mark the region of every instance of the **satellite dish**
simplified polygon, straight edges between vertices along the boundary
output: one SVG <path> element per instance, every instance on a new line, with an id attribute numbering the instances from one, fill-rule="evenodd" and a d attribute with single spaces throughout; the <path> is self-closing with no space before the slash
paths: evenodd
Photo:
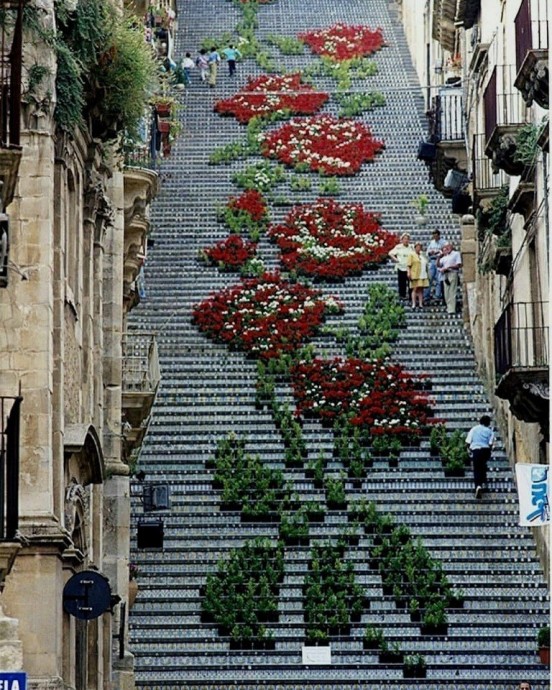
<path id="1" fill-rule="evenodd" d="M 87 570 L 75 574 L 66 582 L 63 592 L 63 606 L 65 611 L 76 618 L 83 620 L 91 620 L 98 617 L 111 608 L 111 589 L 107 578 L 97 571 Z"/>

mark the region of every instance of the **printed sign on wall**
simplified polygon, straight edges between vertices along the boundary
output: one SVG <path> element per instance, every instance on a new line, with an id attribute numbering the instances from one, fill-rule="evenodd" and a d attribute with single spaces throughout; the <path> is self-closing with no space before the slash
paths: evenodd
<path id="1" fill-rule="evenodd" d="M 534 464 L 516 463 L 516 474 L 518 490 L 520 515 L 520 526 L 538 526 L 550 523 L 549 485 L 549 466 L 540 464 Z"/>

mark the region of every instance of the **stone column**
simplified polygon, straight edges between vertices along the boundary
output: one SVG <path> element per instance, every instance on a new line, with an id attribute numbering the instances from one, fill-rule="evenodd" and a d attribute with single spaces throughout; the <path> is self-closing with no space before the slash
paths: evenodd
<path id="1" fill-rule="evenodd" d="M 463 295 L 464 307 L 464 320 L 465 324 L 468 329 L 476 311 L 474 303 L 475 296 L 476 266 L 476 246 L 475 219 L 473 215 L 467 214 L 462 217 L 460 226 L 461 234 L 460 250 L 462 257 Z"/>

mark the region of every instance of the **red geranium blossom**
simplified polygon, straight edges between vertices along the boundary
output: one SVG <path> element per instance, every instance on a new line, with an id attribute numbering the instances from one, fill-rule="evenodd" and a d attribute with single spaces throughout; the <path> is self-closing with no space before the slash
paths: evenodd
<path id="1" fill-rule="evenodd" d="M 310 169 L 329 175 L 352 175 L 359 171 L 364 162 L 371 161 L 384 147 L 384 143 L 373 138 L 369 128 L 361 123 L 349 118 L 339 118 L 329 115 L 320 115 L 307 118 L 295 118 L 277 129 L 266 134 L 261 145 L 261 152 L 265 157 L 278 159 L 288 165 L 306 164 Z"/>
<path id="2" fill-rule="evenodd" d="M 417 381 L 399 365 L 382 360 L 368 362 L 354 358 L 335 358 L 331 360 L 316 359 L 311 362 L 298 363 L 292 370 L 292 382 L 298 413 L 333 419 L 338 415 L 351 413 L 351 424 L 366 426 L 372 434 L 419 435 L 427 424 L 430 411 L 429 399 L 417 389 Z"/>
<path id="3" fill-rule="evenodd" d="M 299 284 L 292 284 L 281 279 L 278 273 L 266 273 L 259 278 L 248 279 L 212 295 L 193 309 L 193 320 L 201 331 L 217 342 L 223 342 L 236 349 L 242 350 L 264 359 L 270 359 L 296 350 L 303 342 L 314 334 L 327 313 L 338 313 L 343 309 L 338 301 L 330 297 L 323 297 L 320 292 Z"/>
<path id="4" fill-rule="evenodd" d="M 365 26 L 346 25 L 342 23 L 338 23 L 329 28 L 304 32 L 299 34 L 299 39 L 308 44 L 314 54 L 330 57 L 337 61 L 342 61 L 370 55 L 381 49 L 385 44 L 383 37 L 382 29 L 373 30 Z"/>
<path id="5" fill-rule="evenodd" d="M 235 269 L 239 268 L 255 255 L 257 247 L 256 243 L 243 240 L 241 236 L 237 235 L 232 235 L 212 246 L 204 250 L 202 254 L 214 264 L 222 265 L 224 268 Z"/>
<path id="6" fill-rule="evenodd" d="M 378 215 L 364 211 L 362 204 L 341 204 L 332 199 L 319 199 L 314 203 L 296 207 L 290 211 L 283 224 L 272 226 L 269 231 L 269 236 L 276 241 L 282 253 L 282 262 L 287 269 L 294 269 L 303 274 L 326 278 L 338 278 L 362 271 L 368 264 L 376 264 L 386 260 L 388 253 L 398 242 L 397 236 L 382 229 Z"/>
<path id="7" fill-rule="evenodd" d="M 242 211 L 251 216 L 252 220 L 259 222 L 263 220 L 267 215 L 267 207 L 266 202 L 262 194 L 256 190 L 252 189 L 244 192 L 238 197 L 231 197 L 227 204 L 228 208 L 234 211 Z"/>
<path id="8" fill-rule="evenodd" d="M 247 123 L 251 118 L 278 112 L 283 113 L 310 115 L 318 111 L 329 98 L 329 94 L 315 91 L 311 85 L 301 83 L 301 74 L 292 74 L 283 76 L 269 75 L 264 75 L 254 78 L 249 78 L 246 86 L 231 98 L 218 101 L 213 109 L 220 114 L 235 116 L 241 123 Z"/>

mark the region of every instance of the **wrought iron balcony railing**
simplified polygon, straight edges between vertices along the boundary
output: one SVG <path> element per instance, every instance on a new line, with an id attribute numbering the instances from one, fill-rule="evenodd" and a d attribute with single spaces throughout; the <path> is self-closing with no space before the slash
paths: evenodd
<path id="1" fill-rule="evenodd" d="M 485 154 L 485 134 L 481 133 L 473 135 L 472 150 L 472 176 L 474 191 L 479 196 L 487 196 L 495 194 L 507 183 L 508 177 L 505 172 L 501 170 L 494 172 L 491 160 Z"/>
<path id="2" fill-rule="evenodd" d="M 547 369 L 549 362 L 549 341 L 548 302 L 511 302 L 505 309 L 496 324 L 494 331 L 495 359 L 495 369 L 498 378 L 515 368 L 531 369 L 529 368 Z"/>
<path id="3" fill-rule="evenodd" d="M 461 88 L 444 88 L 439 90 L 439 94 L 433 98 L 430 122 L 430 141 L 436 142 L 449 141 L 463 141 L 465 134 L 465 121 L 463 109 L 463 93 Z"/>

